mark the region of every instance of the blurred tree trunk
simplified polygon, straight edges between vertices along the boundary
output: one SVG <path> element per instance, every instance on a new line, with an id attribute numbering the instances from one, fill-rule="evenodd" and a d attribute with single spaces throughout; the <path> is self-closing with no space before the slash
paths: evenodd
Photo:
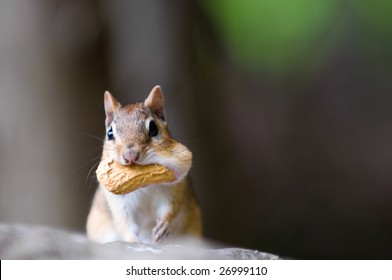
<path id="1" fill-rule="evenodd" d="M 166 99 L 166 103 L 170 126 L 176 127 L 182 135 L 187 135 L 191 116 L 191 87 L 188 82 L 188 71 L 187 67 L 188 57 L 187 49 L 184 47 L 188 38 L 186 33 L 189 28 L 188 18 L 190 14 L 190 6 L 193 1 L 161 1 L 157 0 L 139 1 L 125 1 L 116 0 L 112 1 L 104 1 L 103 9 L 106 13 L 108 32 L 109 53 L 108 57 L 110 74 L 112 85 L 111 92 L 125 104 L 143 101 L 153 87 L 158 84 L 162 86 Z"/>
<path id="2" fill-rule="evenodd" d="M 81 172 L 81 162 L 86 162 L 88 150 L 94 142 L 86 139 L 82 132 L 96 133 L 97 124 L 105 74 L 102 70 L 101 40 L 98 7 L 95 1 L 49 1 L 7 0 L 0 2 L 0 17 L 4 23 L 0 25 L 0 94 L 1 98 L 0 107 L 0 220 L 8 222 L 21 222 L 38 223 L 71 227 L 81 227 L 84 223 L 87 207 L 86 202 L 91 192 L 85 186 L 85 173 Z"/>

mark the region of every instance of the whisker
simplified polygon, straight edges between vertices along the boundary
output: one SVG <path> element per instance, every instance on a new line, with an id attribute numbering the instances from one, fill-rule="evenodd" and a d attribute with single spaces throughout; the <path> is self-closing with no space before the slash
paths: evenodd
<path id="1" fill-rule="evenodd" d="M 95 139 L 101 142 L 102 143 L 104 143 L 104 139 L 102 139 L 102 138 L 95 135 L 83 132 L 78 132 L 82 135 L 87 136 L 91 138 Z"/>
<path id="2" fill-rule="evenodd" d="M 97 146 L 99 147 L 95 147 L 91 149 L 88 155 L 90 155 L 97 152 L 97 151 L 101 151 L 102 150 L 102 146 Z"/>
<path id="3" fill-rule="evenodd" d="M 79 173 L 83 169 L 87 166 L 91 164 L 91 162 L 95 162 L 91 168 L 90 168 L 88 176 L 89 176 L 93 168 L 99 164 L 101 157 L 101 155 L 97 156 L 96 156 L 91 159 L 88 160 L 79 166 L 71 170 L 71 176 L 74 176 Z M 85 185 L 87 182 L 87 178 L 85 181 Z"/>
<path id="4" fill-rule="evenodd" d="M 87 184 L 89 179 L 91 179 L 95 177 L 94 175 L 90 175 L 93 171 L 93 169 L 94 171 L 99 164 L 101 162 L 99 161 L 94 164 L 93 165 L 90 169 L 86 177 L 85 184 Z"/>
<path id="5" fill-rule="evenodd" d="M 101 155 L 97 156 L 96 156 L 86 162 L 79 167 L 79 169 L 82 169 L 83 168 L 90 163 L 94 161 L 99 160 L 101 159 Z"/>

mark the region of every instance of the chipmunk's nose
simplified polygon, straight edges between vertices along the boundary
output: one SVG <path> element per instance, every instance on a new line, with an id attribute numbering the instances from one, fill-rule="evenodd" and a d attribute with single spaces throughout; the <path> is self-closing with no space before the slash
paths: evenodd
<path id="1" fill-rule="evenodd" d="M 123 156 L 125 164 L 129 165 L 133 164 L 138 160 L 139 156 L 139 151 L 137 151 L 133 149 L 131 149 L 124 153 Z"/>

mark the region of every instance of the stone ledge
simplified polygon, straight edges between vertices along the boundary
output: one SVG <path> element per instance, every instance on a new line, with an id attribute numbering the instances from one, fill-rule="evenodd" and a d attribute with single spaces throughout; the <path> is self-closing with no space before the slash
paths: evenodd
<path id="1" fill-rule="evenodd" d="M 122 242 L 118 242 L 101 245 L 89 242 L 84 234 L 46 227 L 15 224 L 0 224 L 0 259 L 112 259 L 116 259 L 120 260 L 129 259 L 223 259 L 246 260 L 276 260 L 281 258 L 275 255 L 255 250 L 251 250 L 239 248 L 221 248 L 208 242 L 191 240 L 180 240 L 170 244 L 155 245 L 147 244 L 138 244 Z"/>

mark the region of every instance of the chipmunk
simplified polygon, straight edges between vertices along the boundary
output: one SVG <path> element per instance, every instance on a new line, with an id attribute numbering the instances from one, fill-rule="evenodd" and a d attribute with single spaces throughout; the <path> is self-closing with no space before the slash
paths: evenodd
<path id="1" fill-rule="evenodd" d="M 183 145 L 172 138 L 168 130 L 164 105 L 164 97 L 160 86 L 155 86 L 144 102 L 123 106 L 107 91 L 104 95 L 104 99 L 106 134 L 103 149 L 102 158 L 109 156 L 118 163 L 124 165 L 140 164 L 139 165 L 156 163 L 164 166 L 175 172 L 175 180 L 169 183 L 149 185 L 127 194 L 119 195 L 109 192 L 103 185 L 99 185 L 94 197 L 86 226 L 88 239 L 100 243 L 118 241 L 152 243 L 158 242 L 169 236 L 188 235 L 201 237 L 202 228 L 201 223 L 201 212 L 194 194 L 188 174 L 192 164 L 192 153 Z"/>

